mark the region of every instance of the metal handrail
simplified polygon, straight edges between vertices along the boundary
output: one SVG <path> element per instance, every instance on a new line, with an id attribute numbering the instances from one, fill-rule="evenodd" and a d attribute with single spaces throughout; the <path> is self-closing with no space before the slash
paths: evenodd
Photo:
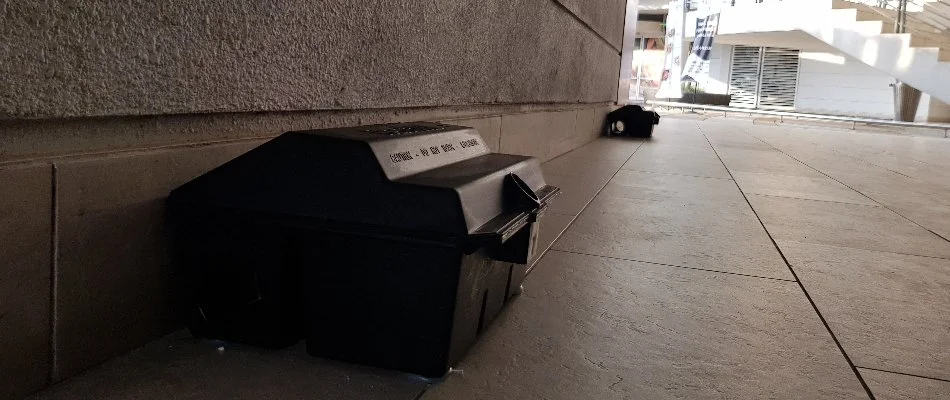
<path id="1" fill-rule="evenodd" d="M 772 110 L 751 109 L 676 102 L 656 101 L 647 101 L 646 104 L 656 107 L 678 108 L 694 110 L 715 111 L 726 113 L 732 112 L 734 113 L 755 114 L 785 117 L 844 122 L 848 122 L 852 123 L 852 130 L 856 129 L 856 124 L 860 123 L 868 125 L 878 125 L 908 127 L 943 130 L 945 139 L 950 133 L 950 124 L 907 122 L 854 117 L 802 113 L 788 112 Z"/>
<path id="2" fill-rule="evenodd" d="M 919 6 L 922 10 L 927 3 L 916 0 L 845 0 L 853 3 L 867 6 L 874 12 L 879 15 L 887 21 L 894 23 L 895 27 L 895 33 L 906 33 L 907 20 L 912 20 L 921 25 L 928 26 L 936 30 L 933 32 L 927 32 L 924 30 L 914 29 L 914 31 L 922 33 L 941 33 L 945 34 L 947 31 L 931 24 L 927 21 L 917 17 L 916 13 L 907 11 L 907 4 Z M 768 3 L 777 3 L 783 0 L 746 0 L 746 2 L 754 2 L 755 4 Z M 875 8 L 895 10 L 898 13 L 895 18 Z M 737 0 L 727 0 L 722 3 L 727 6 L 736 6 Z"/>
<path id="3" fill-rule="evenodd" d="M 918 2 L 914 0 L 845 0 L 853 3 L 867 6 L 874 12 L 886 20 L 895 24 L 895 33 L 907 33 L 907 21 L 912 20 L 919 24 L 928 26 L 936 30 L 933 32 L 927 32 L 917 29 L 913 30 L 922 33 L 943 33 L 947 31 L 935 26 L 924 20 L 917 17 L 915 12 L 907 12 L 907 5 L 911 4 L 917 6 L 923 9 L 927 3 Z M 883 12 L 877 8 L 884 10 L 893 10 L 897 12 L 896 18 Z"/>

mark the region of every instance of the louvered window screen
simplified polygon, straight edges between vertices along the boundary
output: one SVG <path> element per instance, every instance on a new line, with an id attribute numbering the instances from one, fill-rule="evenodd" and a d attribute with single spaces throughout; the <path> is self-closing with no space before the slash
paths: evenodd
<path id="1" fill-rule="evenodd" d="M 786 110 L 793 110 L 797 86 L 799 67 L 799 50 L 775 48 L 763 48 L 762 70 L 760 75 L 759 108 Z"/>
<path id="2" fill-rule="evenodd" d="M 799 50 L 763 47 L 736 46 L 733 53 L 732 70 L 730 78 L 730 93 L 732 97 L 731 105 L 737 107 L 788 110 L 794 109 L 795 93 L 796 95 L 799 67 Z"/>
<path id="3" fill-rule="evenodd" d="M 731 70 L 729 95 L 732 95 L 730 106 L 737 107 L 752 108 L 756 108 L 758 101 L 758 89 L 761 61 L 761 48 L 757 47 L 741 46 L 734 46 Z"/>

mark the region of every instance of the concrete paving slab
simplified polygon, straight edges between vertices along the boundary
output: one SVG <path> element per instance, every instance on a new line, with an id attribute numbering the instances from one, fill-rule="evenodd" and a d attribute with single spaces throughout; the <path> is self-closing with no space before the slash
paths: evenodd
<path id="1" fill-rule="evenodd" d="M 879 203 L 945 237 L 950 238 L 950 195 L 950 187 L 940 185 L 926 179 L 903 175 L 896 171 L 889 170 L 882 166 L 871 165 L 859 160 L 848 160 L 815 151 L 797 157 L 838 181 L 866 195 Z M 933 170 L 932 176 L 943 172 L 940 170 Z"/>
<path id="2" fill-rule="evenodd" d="M 860 373 L 877 400 L 921 400 L 944 399 L 950 398 L 950 382 L 884 372 L 859 368 Z"/>
<path id="3" fill-rule="evenodd" d="M 852 158 L 843 157 L 829 152 L 825 152 L 818 148 L 787 151 L 789 155 L 808 165 L 812 169 L 820 173 L 842 181 L 855 188 L 860 188 L 860 186 L 855 186 L 851 183 L 860 185 L 864 183 L 875 184 L 889 184 L 893 182 L 904 182 L 908 180 L 915 181 L 912 177 L 900 175 L 896 172 Z"/>
<path id="4" fill-rule="evenodd" d="M 859 161 L 846 161 L 818 153 L 812 153 L 801 156 L 802 160 L 840 182 L 870 197 L 875 201 L 928 228 L 950 239 L 950 196 L 950 188 L 936 184 L 924 179 L 920 179 Z M 934 170 L 933 174 L 940 174 L 942 170 Z"/>
<path id="5" fill-rule="evenodd" d="M 946 307 L 950 301 L 950 260 L 810 244 L 780 240 L 779 246 L 837 337 L 856 365 L 950 380 L 950 310 Z"/>
<path id="6" fill-rule="evenodd" d="M 552 246 L 555 241 L 573 220 L 575 217 L 574 215 L 562 214 L 550 212 L 546 212 L 542 217 L 539 229 L 537 246 L 534 258 L 538 259 Z"/>
<path id="7" fill-rule="evenodd" d="M 899 253 L 950 258 L 950 243 L 884 208 L 859 205 L 802 200 L 789 198 L 760 196 L 749 194 L 749 200 L 773 237 L 777 239 Z"/>
<path id="8" fill-rule="evenodd" d="M 698 206 L 707 206 L 712 207 L 739 204 L 744 203 L 741 193 L 734 182 L 727 178 L 715 178 L 626 170 L 620 170 L 607 185 L 600 194 L 604 196 L 651 200 L 655 201 L 674 200 Z"/>
<path id="9" fill-rule="evenodd" d="M 734 172 L 772 173 L 786 175 L 811 176 L 815 177 L 821 175 L 810 168 L 776 150 L 755 150 L 728 148 L 716 147 L 716 150 L 728 170 Z"/>
<path id="10" fill-rule="evenodd" d="M 915 195 L 913 189 L 902 193 L 896 193 L 892 190 L 865 190 L 867 195 L 896 212 L 945 238 L 950 238 L 950 205 L 946 193 L 950 193 L 950 191 L 934 196 L 930 195 Z"/>
<path id="11" fill-rule="evenodd" d="M 774 150 L 771 146 L 751 136 L 745 134 L 740 130 L 732 128 L 733 129 L 718 130 L 721 128 L 709 129 L 704 126 L 702 130 L 704 134 L 709 141 L 715 148 L 720 149 L 752 150 L 765 151 Z"/>
<path id="12" fill-rule="evenodd" d="M 708 145 L 704 148 L 700 147 L 684 147 L 677 145 L 644 144 L 623 167 L 623 169 L 686 175 L 720 178 L 729 178 L 729 174 L 713 150 Z"/>
<path id="13" fill-rule="evenodd" d="M 643 144 L 649 142 L 649 140 L 640 138 L 616 137 L 602 138 L 595 140 L 559 157 L 563 157 L 592 160 L 598 160 L 625 161 L 632 154 Z"/>
<path id="14" fill-rule="evenodd" d="M 555 249 L 658 263 L 783 279 L 793 278 L 779 254 L 746 204 L 736 202 L 718 209 L 690 204 L 693 200 L 663 201 L 606 196 L 598 196 L 585 210 L 554 245 Z"/>
<path id="15" fill-rule="evenodd" d="M 513 302 L 459 366 L 465 373 L 450 375 L 445 382 L 428 389 L 422 399 L 695 399 L 718 398 L 753 399 L 867 399 L 866 393 L 795 283 L 698 271 L 551 251 L 528 278 L 525 293 Z"/>
<path id="16" fill-rule="evenodd" d="M 708 143 L 701 132 L 697 121 L 693 121 L 681 119 L 661 119 L 661 123 L 655 127 L 652 137 L 646 141 L 651 144 L 680 146 L 683 148 L 698 147 L 696 148 L 708 148 Z"/>
<path id="17" fill-rule="evenodd" d="M 600 180 L 605 182 L 619 170 L 626 159 L 620 160 L 601 160 L 589 158 L 582 156 L 575 156 L 567 155 L 545 163 L 541 166 L 545 177 L 549 174 Z"/>
<path id="18" fill-rule="evenodd" d="M 753 194 L 847 203 L 877 206 L 878 203 L 832 179 L 822 176 L 785 175 L 772 173 L 734 172 L 733 175 L 742 191 L 749 194 Z"/>
<path id="19" fill-rule="evenodd" d="M 544 172 L 544 176 L 547 184 L 559 187 L 562 191 L 560 195 L 552 201 L 548 209 L 551 212 L 572 215 L 577 215 L 594 197 L 606 184 L 610 178 L 609 176 L 593 175 L 588 177 L 582 176 L 570 176 L 553 174 Z"/>
<path id="20" fill-rule="evenodd" d="M 221 352 L 212 344 L 197 341 L 185 331 L 180 331 L 68 380 L 34 396 L 32 400 L 119 399 L 159 400 L 170 399 L 309 399 L 313 398 L 367 400 L 379 399 L 413 400 L 427 384 L 415 376 L 310 357 L 301 344 L 285 350 L 274 351 L 238 346 L 226 348 Z"/>
<path id="21" fill-rule="evenodd" d="M 784 147 L 807 143 L 828 152 L 855 158 L 870 163 L 878 164 L 918 178 L 927 178 L 932 177 L 947 178 L 949 174 L 933 170 L 949 167 L 950 161 L 944 156 L 950 149 L 950 142 L 942 139 L 906 136 L 884 135 L 862 132 L 858 134 L 850 133 L 820 132 L 810 130 L 796 132 L 797 137 L 793 138 L 768 132 L 756 132 L 756 135 L 768 135 L 772 138 L 782 141 Z"/>

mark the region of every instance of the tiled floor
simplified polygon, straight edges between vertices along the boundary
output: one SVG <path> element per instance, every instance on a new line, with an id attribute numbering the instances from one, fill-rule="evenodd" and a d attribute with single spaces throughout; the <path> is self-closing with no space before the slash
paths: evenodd
<path id="1" fill-rule="evenodd" d="M 365 399 L 699 399 L 720 398 L 845 399 L 950 399 L 950 205 L 950 140 L 756 123 L 751 120 L 695 117 L 664 118 L 652 140 L 602 139 L 546 163 L 545 177 L 566 192 L 543 219 L 540 239 L 546 251 L 525 282 L 525 293 L 507 307 L 458 367 L 461 371 L 432 384 L 405 375 L 310 358 L 299 347 L 275 353 L 233 346 L 222 351 L 178 333 L 39 394 L 40 399 L 288 398 Z"/>

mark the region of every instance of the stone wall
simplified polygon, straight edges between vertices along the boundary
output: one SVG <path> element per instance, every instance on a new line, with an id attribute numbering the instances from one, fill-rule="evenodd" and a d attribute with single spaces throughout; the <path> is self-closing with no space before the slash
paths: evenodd
<path id="1" fill-rule="evenodd" d="M 586 103 L 614 100 L 623 10 L 618 0 L 588 2 L 560 0 L 384 0 L 368 2 L 345 0 L 278 0 L 265 2 L 246 0 L 101 1 L 87 0 L 58 0 L 42 2 L 17 2 L 4 6 L 0 35 L 0 109 L 1 118 L 28 118 L 349 109 L 512 103 Z"/>

